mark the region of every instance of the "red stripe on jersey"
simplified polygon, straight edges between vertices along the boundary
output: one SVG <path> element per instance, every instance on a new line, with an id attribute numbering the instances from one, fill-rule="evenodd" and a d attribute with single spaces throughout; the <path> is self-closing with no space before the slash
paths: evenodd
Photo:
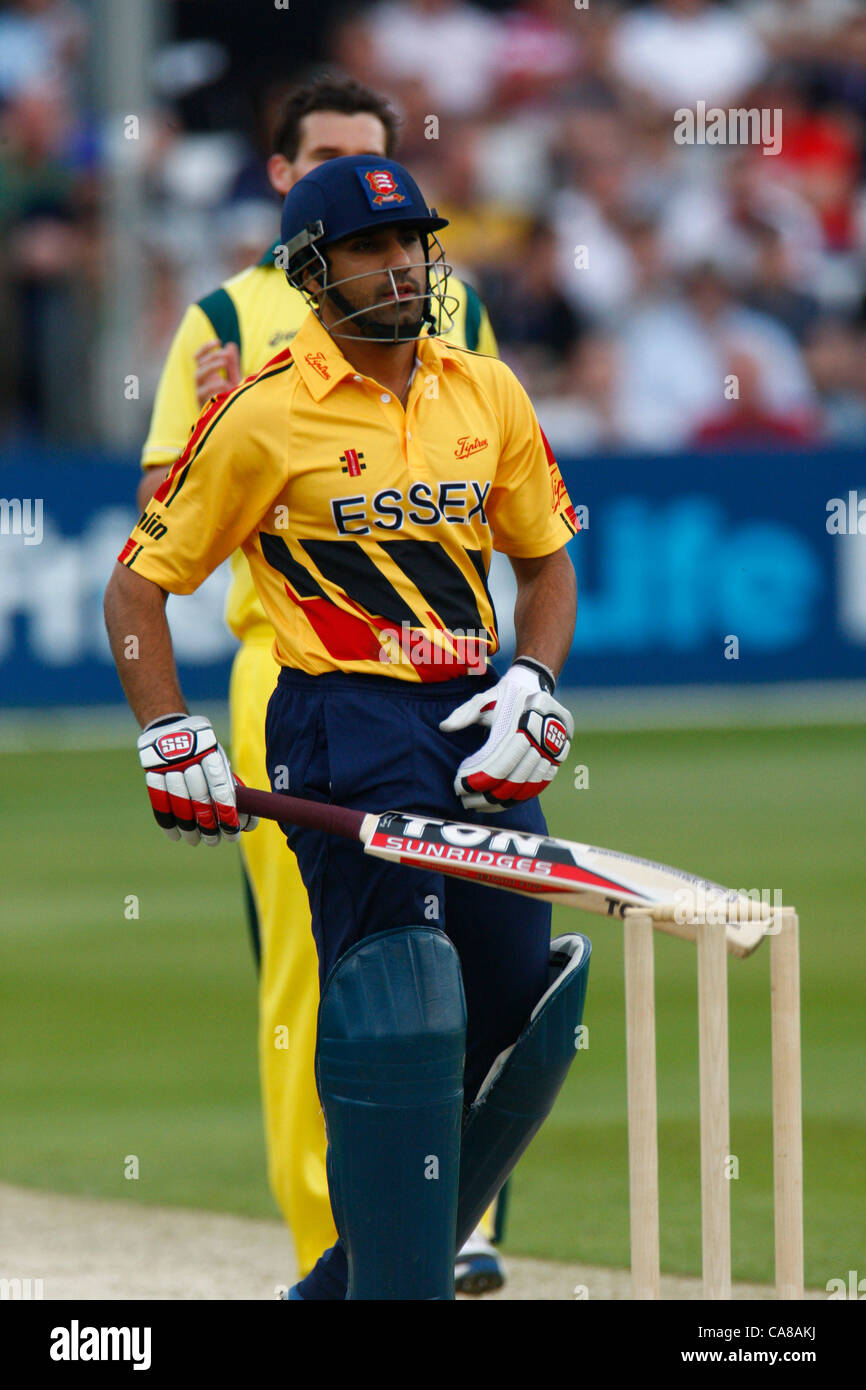
<path id="1" fill-rule="evenodd" d="M 325 598 L 314 597 L 303 601 L 295 595 L 289 585 L 285 584 L 285 590 L 290 599 L 301 608 L 319 640 L 331 656 L 338 660 L 378 660 L 382 645 L 378 635 L 367 620 L 348 614 Z"/>
<path id="2" fill-rule="evenodd" d="M 219 394 L 206 405 L 193 428 L 183 452 L 175 462 L 166 478 L 154 494 L 154 500 L 160 503 L 165 503 L 172 492 L 178 474 L 191 460 L 196 448 L 205 432 L 228 403 L 234 392 L 250 385 L 258 378 L 269 372 L 277 365 L 291 360 L 291 349 L 287 348 L 268 361 L 259 371 L 249 375 L 236 387 Z"/>
<path id="3" fill-rule="evenodd" d="M 418 652 L 413 650 L 413 644 L 410 636 L 408 645 L 401 639 L 400 645 L 402 654 L 417 673 L 421 682 L 439 681 L 469 674 L 469 665 L 465 662 L 453 658 L 446 661 L 442 658 L 451 655 L 443 650 L 443 656 L 439 660 L 423 661 Z M 380 629 L 384 627 L 393 633 L 393 628 L 389 628 L 385 619 L 380 616 L 374 616 L 369 620 Z M 365 610 L 348 595 L 344 593 L 344 598 L 363 615 Z M 433 614 L 428 611 L 428 616 L 441 631 L 446 631 Z M 433 648 L 433 642 L 429 638 L 420 645 L 422 650 Z M 380 636 L 377 654 L 381 660 L 382 645 Z"/>
<path id="4" fill-rule="evenodd" d="M 226 392 L 214 398 L 203 411 L 193 428 L 187 443 L 182 453 L 172 466 L 169 473 L 154 493 L 154 502 L 165 503 L 173 491 L 179 474 L 191 460 L 192 454 L 204 431 L 222 409 L 230 392 Z"/>
<path id="5" fill-rule="evenodd" d="M 445 656 L 440 659 L 444 665 L 462 664 L 462 669 L 453 673 L 463 675 L 468 674 L 470 670 L 478 671 L 479 667 L 486 667 L 490 641 L 487 636 L 473 635 L 457 635 L 449 631 L 432 610 L 426 609 L 426 616 L 429 622 L 450 641 L 453 655 L 452 661 L 446 661 Z"/>
<path id="6" fill-rule="evenodd" d="M 558 463 L 544 431 L 539 424 L 539 428 L 549 467 L 554 467 L 558 468 Z"/>
<path id="7" fill-rule="evenodd" d="M 289 584 L 285 582 L 284 587 L 289 598 L 302 610 L 322 645 L 334 660 L 381 660 L 384 648 L 378 628 L 387 627 L 386 620 L 380 617 L 356 616 L 346 612 L 324 597 L 314 597 L 302 600 L 293 591 Z M 466 675 L 469 669 L 467 665 L 458 662 L 444 666 L 438 663 L 413 661 L 410 651 L 404 653 L 421 681 L 426 683 Z M 382 675 L 388 675 L 388 663 L 382 661 Z M 346 600 L 354 607 L 353 601 L 346 595 Z"/>
<path id="8" fill-rule="evenodd" d="M 351 477 L 360 477 L 361 472 L 360 461 L 356 450 L 347 448 L 344 456 L 346 461 L 348 474 Z"/>
<path id="9" fill-rule="evenodd" d="M 539 429 L 543 443 L 550 471 L 552 494 L 552 509 L 555 513 L 561 504 L 563 497 L 567 498 L 567 492 L 555 456 L 543 430 L 539 424 Z M 562 508 L 562 512 L 576 533 L 581 529 L 572 504 L 568 501 L 566 505 Z"/>

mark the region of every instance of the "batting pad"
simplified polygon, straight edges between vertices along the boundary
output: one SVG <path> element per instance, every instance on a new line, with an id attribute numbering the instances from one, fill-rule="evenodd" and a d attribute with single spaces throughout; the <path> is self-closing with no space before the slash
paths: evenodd
<path id="1" fill-rule="evenodd" d="M 466 1025 L 466 1008 L 458 954 L 444 933 L 431 927 L 406 927 L 371 935 L 345 952 L 328 975 L 320 1004 L 316 1072 L 328 1138 L 328 1178 L 336 1225 L 347 1253 L 349 1272 L 348 1298 L 372 1300 L 453 1300 L 455 1239 Z"/>
<path id="2" fill-rule="evenodd" d="M 462 1246 L 551 1111 L 577 1049 L 587 986 L 591 944 L 581 933 L 557 937 L 551 945 L 549 985 L 515 1044 L 498 1055 L 470 1110 L 462 1134 L 457 1229 L 457 1249 Z"/>

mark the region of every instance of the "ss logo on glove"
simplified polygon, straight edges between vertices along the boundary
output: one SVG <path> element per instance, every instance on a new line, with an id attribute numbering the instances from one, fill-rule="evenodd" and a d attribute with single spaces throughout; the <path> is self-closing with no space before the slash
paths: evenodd
<path id="1" fill-rule="evenodd" d="M 154 745 L 161 757 L 167 761 L 191 756 L 195 748 L 195 739 L 192 733 L 185 732 L 177 734 L 165 734 L 154 740 Z"/>
<path id="2" fill-rule="evenodd" d="M 213 847 L 223 840 L 237 840 L 241 832 L 255 828 L 256 818 L 237 811 L 235 793 L 236 779 L 208 718 L 180 713 L 161 717 L 148 725 L 139 737 L 137 745 L 155 818 L 168 837 L 194 845 L 202 842 Z"/>
<path id="3" fill-rule="evenodd" d="M 570 741 L 568 732 L 563 723 L 555 716 L 545 716 L 540 742 L 541 748 L 559 761 L 561 756 L 567 749 Z"/>

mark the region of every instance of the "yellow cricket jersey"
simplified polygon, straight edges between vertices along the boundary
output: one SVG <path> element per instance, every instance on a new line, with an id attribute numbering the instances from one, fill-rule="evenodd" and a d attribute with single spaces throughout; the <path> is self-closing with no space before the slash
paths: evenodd
<path id="1" fill-rule="evenodd" d="M 158 386 L 150 428 L 142 453 L 143 468 L 173 464 L 183 451 L 200 412 L 195 389 L 194 359 L 196 351 L 213 338 L 239 343 L 242 377 L 256 372 L 293 339 L 309 308 L 303 296 L 287 284 L 284 271 L 273 262 L 280 245 L 277 241 L 258 262 L 225 282 L 220 288 L 187 309 L 174 338 Z M 496 356 L 498 348 L 486 311 L 472 288 L 449 277 L 448 292 L 454 319 L 453 327 L 442 335 L 446 341 Z M 255 590 L 245 557 L 238 551 L 232 558 L 233 578 L 226 605 L 226 622 L 240 640 L 257 635 L 269 640 L 272 636 Z"/>
<path id="2" fill-rule="evenodd" d="M 560 549 L 577 530 L 574 512 L 526 393 L 504 363 L 434 339 L 420 339 L 406 409 L 374 380 L 357 373 L 316 317 L 309 311 L 291 345 L 258 372 L 205 409 L 186 448 L 135 527 L 118 559 L 171 593 L 190 593 L 239 546 L 243 548 L 263 610 L 276 635 L 276 662 L 314 674 L 335 670 L 402 677 L 410 681 L 448 679 L 479 665 L 466 639 L 492 655 L 499 645 L 487 579 L 492 547 L 518 558 L 541 556 Z"/>

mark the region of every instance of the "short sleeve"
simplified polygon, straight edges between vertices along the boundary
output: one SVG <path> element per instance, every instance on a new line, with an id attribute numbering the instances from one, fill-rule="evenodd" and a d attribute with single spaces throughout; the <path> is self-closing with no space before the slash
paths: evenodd
<path id="1" fill-rule="evenodd" d="M 499 369 L 501 414 L 504 426 L 502 449 L 487 510 L 492 529 L 494 549 L 517 558 L 530 558 L 552 553 L 567 543 L 580 527 L 555 458 L 539 424 L 528 396 L 511 371 L 504 366 Z"/>
<path id="2" fill-rule="evenodd" d="M 285 486 L 288 474 L 286 434 L 283 411 L 267 407 L 274 382 L 252 378 L 210 403 L 201 414 L 187 446 L 141 516 L 117 560 L 171 593 L 189 594 L 255 531 L 265 514 Z"/>

